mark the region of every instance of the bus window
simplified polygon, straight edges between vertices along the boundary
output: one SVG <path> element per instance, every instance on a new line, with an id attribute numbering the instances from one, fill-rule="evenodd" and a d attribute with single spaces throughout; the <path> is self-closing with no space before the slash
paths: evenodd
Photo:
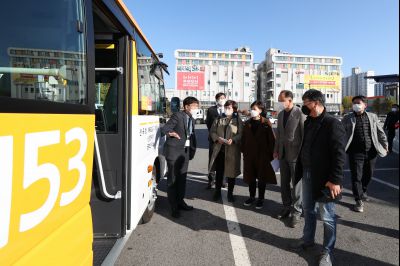
<path id="1" fill-rule="evenodd" d="M 137 45 L 137 53 L 139 96 L 139 114 L 143 115 L 162 114 L 165 112 L 165 104 L 162 102 L 166 100 L 165 99 L 164 86 L 163 81 L 158 78 L 151 71 L 156 61 L 153 56 L 150 50 L 138 34 L 135 34 L 135 37 Z"/>
<path id="2" fill-rule="evenodd" d="M 83 24 L 85 20 L 82 10 L 82 0 L 44 0 L 39 4 L 35 1 L 26 1 L 22 4 L 18 1 L 9 1 L 6 7 L 0 9 L 0 24 L 3 25 L 0 29 L 1 40 L 0 45 L 0 96 L 15 98 L 81 104 L 86 104 L 87 100 L 86 94 L 86 42 Z"/>
<path id="3" fill-rule="evenodd" d="M 117 131 L 118 111 L 117 105 L 118 103 L 117 99 L 118 97 L 118 86 L 117 82 L 118 74 L 115 72 L 96 72 L 96 97 L 95 110 L 96 130 L 102 132 L 108 132 L 108 133 Z"/>

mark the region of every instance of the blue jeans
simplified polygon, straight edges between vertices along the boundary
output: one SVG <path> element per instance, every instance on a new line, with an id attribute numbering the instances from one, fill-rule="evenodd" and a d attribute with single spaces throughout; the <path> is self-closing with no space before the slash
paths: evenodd
<path id="1" fill-rule="evenodd" d="M 303 239 L 304 243 L 309 244 L 314 243 L 316 229 L 317 217 L 317 207 L 319 204 L 319 213 L 324 226 L 324 237 L 323 246 L 324 252 L 330 253 L 333 251 L 336 239 L 336 224 L 335 207 L 335 203 L 333 202 L 326 203 L 318 202 L 314 199 L 313 200 L 312 185 L 311 174 L 309 171 L 305 170 L 303 174 L 302 183 L 303 186 L 302 191 L 302 197 L 305 223 L 303 231 Z"/>

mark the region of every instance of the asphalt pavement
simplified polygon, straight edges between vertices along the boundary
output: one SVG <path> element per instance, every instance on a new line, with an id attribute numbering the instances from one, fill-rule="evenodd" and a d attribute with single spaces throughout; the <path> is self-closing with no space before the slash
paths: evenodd
<path id="1" fill-rule="evenodd" d="M 275 218 L 281 209 L 280 184 L 267 186 L 266 197 L 263 210 L 257 210 L 253 207 L 244 207 L 243 203 L 249 195 L 247 186 L 239 176 L 235 190 L 236 201 L 233 205 L 225 201 L 216 202 L 212 201 L 213 190 L 206 190 L 208 153 L 207 131 L 205 125 L 199 125 L 196 130 L 199 148 L 194 159 L 190 163 L 187 184 L 186 202 L 196 208 L 190 212 L 183 212 L 181 218 L 175 219 L 171 217 L 166 191 L 166 179 L 160 181 L 155 213 L 150 223 L 138 226 L 127 241 L 115 265 L 315 265 L 321 248 L 323 232 L 322 222 L 318 221 L 316 237 L 317 246 L 309 251 L 296 252 L 289 247 L 292 242 L 302 236 L 303 218 L 295 229 L 287 227 L 287 222 Z M 368 193 L 371 201 L 366 203 L 364 213 L 356 213 L 351 210 L 354 201 L 351 191 L 350 174 L 347 167 L 342 201 L 337 204 L 336 211 L 338 216 L 337 239 L 334 255 L 334 265 L 399 265 L 399 154 L 391 154 L 387 157 L 378 159 L 373 181 L 371 181 Z"/>

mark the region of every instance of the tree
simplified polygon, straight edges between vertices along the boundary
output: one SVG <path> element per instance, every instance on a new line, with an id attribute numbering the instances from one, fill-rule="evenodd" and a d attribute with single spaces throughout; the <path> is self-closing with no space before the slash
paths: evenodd
<path id="1" fill-rule="evenodd" d="M 372 107 L 372 109 L 378 116 L 382 110 L 382 106 L 381 103 L 380 98 L 376 98 L 373 102 Z"/>
<path id="2" fill-rule="evenodd" d="M 385 98 L 382 110 L 385 113 L 387 113 L 391 111 L 391 109 L 392 105 L 396 103 L 396 99 L 393 97 L 388 97 L 386 98 Z"/>
<path id="3" fill-rule="evenodd" d="M 345 96 L 342 100 L 342 105 L 344 109 L 344 113 L 345 112 L 351 108 L 352 106 L 352 96 Z"/>

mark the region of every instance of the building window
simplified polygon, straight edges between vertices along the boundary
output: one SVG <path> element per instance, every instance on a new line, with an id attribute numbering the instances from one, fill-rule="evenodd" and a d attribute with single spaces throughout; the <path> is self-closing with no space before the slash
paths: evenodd
<path id="1" fill-rule="evenodd" d="M 217 73 L 215 72 L 211 73 L 214 75 L 212 76 L 216 76 Z"/>
<path id="2" fill-rule="evenodd" d="M 245 76 L 248 77 L 249 77 L 250 74 L 249 73 L 245 73 Z"/>
<path id="3" fill-rule="evenodd" d="M 245 87 L 249 87 L 250 84 L 247 82 L 245 82 Z"/>
<path id="4" fill-rule="evenodd" d="M 235 96 L 238 97 L 238 92 L 235 92 Z"/>
<path id="5" fill-rule="evenodd" d="M 280 78 L 281 76 L 281 74 L 276 74 L 276 78 Z"/>

